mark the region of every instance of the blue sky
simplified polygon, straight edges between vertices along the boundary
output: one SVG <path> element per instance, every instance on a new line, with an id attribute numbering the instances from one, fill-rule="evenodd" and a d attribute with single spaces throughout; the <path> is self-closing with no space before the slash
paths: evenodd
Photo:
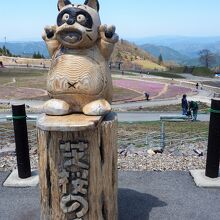
<path id="1" fill-rule="evenodd" d="M 102 23 L 111 24 L 116 24 L 117 32 L 122 38 L 138 38 L 150 36 L 172 35 L 191 36 L 220 36 L 220 0 L 140 0 L 136 1 L 126 0 L 100 0 L 100 12 Z M 4 37 L 7 36 L 7 41 L 18 40 L 41 40 L 41 33 L 45 25 L 51 25 L 56 23 L 57 9 L 57 0 L 1 0 L 1 4 L 0 23 L 1 27 L 0 36 L 0 41 L 4 41 Z M 74 3 L 82 3 L 85 1 L 79 0 L 77 2 L 71 1 Z"/>

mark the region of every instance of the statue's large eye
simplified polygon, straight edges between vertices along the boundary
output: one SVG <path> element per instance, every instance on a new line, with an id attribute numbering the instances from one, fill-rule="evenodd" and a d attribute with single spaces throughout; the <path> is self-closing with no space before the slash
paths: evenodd
<path id="1" fill-rule="evenodd" d="M 85 25 L 86 23 L 86 18 L 83 14 L 79 14 L 78 16 L 77 14 L 77 22 L 82 25 Z"/>
<path id="2" fill-rule="evenodd" d="M 62 18 L 63 23 L 64 22 L 67 22 L 69 19 L 70 15 L 66 13 L 65 13 Z"/>

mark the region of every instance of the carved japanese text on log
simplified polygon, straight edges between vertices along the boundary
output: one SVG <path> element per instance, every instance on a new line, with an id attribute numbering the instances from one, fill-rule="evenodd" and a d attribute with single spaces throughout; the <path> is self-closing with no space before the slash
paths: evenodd
<path id="1" fill-rule="evenodd" d="M 77 143 L 73 143 L 69 141 L 67 142 L 61 142 L 60 145 L 61 154 L 63 158 L 63 162 L 61 171 L 59 174 L 59 184 L 61 188 L 61 193 L 62 197 L 60 203 L 61 210 L 65 213 L 70 213 L 75 215 L 74 220 L 80 219 L 83 220 L 82 216 L 85 216 L 88 211 L 88 188 L 89 162 L 88 147 L 87 143 L 81 142 Z"/>
<path id="2" fill-rule="evenodd" d="M 111 112 L 104 117 L 100 116 L 87 116 L 83 114 L 75 114 L 63 116 L 55 116 L 41 115 L 37 121 L 37 131 L 39 150 L 39 170 L 41 205 L 41 220 L 117 220 L 117 124 L 117 115 Z"/>
<path id="3" fill-rule="evenodd" d="M 84 4 L 73 4 L 68 0 L 58 0 L 58 7 L 59 13 L 57 19 L 57 25 L 51 26 L 47 26 L 43 34 L 43 38 L 46 43 L 50 54 L 52 58 L 52 64 L 48 75 L 47 86 L 48 93 L 53 99 L 45 103 L 44 108 L 45 113 L 52 115 L 64 115 L 73 112 L 82 112 L 88 115 L 102 115 L 111 110 L 112 92 L 112 81 L 108 64 L 109 59 L 114 48 L 115 43 L 118 41 L 118 36 L 115 32 L 115 26 L 101 25 L 99 14 L 99 5 L 98 0 L 86 0 Z"/>

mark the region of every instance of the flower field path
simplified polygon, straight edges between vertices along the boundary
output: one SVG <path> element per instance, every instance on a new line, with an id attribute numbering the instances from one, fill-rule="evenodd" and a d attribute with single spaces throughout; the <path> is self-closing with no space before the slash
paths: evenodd
<path id="1" fill-rule="evenodd" d="M 133 79 L 114 79 L 113 82 L 114 87 L 120 87 L 122 88 L 131 90 L 136 92 L 142 95 L 142 98 L 144 98 L 144 94 L 145 92 L 149 94 L 150 95 L 150 99 L 161 99 L 174 98 L 178 96 L 181 96 L 186 93 L 189 94 L 193 93 L 192 89 L 180 86 L 175 85 L 171 85 L 167 83 L 155 82 L 143 80 Z"/>

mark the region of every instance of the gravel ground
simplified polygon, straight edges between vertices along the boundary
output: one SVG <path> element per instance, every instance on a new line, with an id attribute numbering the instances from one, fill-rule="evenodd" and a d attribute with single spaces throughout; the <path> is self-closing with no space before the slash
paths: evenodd
<path id="1" fill-rule="evenodd" d="M 163 171 L 180 170 L 184 170 L 186 171 L 192 169 L 204 169 L 205 167 L 205 163 L 206 159 L 203 155 L 203 157 L 193 156 L 173 156 L 169 154 L 164 153 L 162 154 L 156 154 L 152 156 L 149 155 L 145 156 L 135 155 L 123 156 L 119 155 L 118 164 L 118 169 L 122 170 L 131 171 Z"/>
<path id="2" fill-rule="evenodd" d="M 204 169 L 206 162 L 206 157 L 207 139 L 188 144 L 187 142 L 182 143 L 178 143 L 175 141 L 171 144 L 169 146 L 167 145 L 162 153 L 155 152 L 155 150 L 161 150 L 158 147 L 154 148 L 149 147 L 149 145 L 146 145 L 146 133 L 147 129 L 146 124 L 134 124 L 131 126 L 122 124 L 119 127 L 118 147 L 119 145 L 118 154 L 118 170 L 135 171 L 156 171 L 179 170 L 186 171 L 190 169 Z M 16 162 L 15 145 L 11 139 L 11 143 L 7 143 L 0 145 L 0 171 L 10 171 L 16 167 Z M 38 168 L 38 155 L 36 143 L 36 135 L 34 127 L 30 124 L 29 138 L 31 165 L 32 168 Z M 148 128 L 158 130 L 158 124 L 151 124 Z M 6 140 L 8 134 L 4 137 L 2 132 L 2 137 L 1 144 Z M 153 136 L 149 131 L 147 136 Z M 195 124 L 187 124 L 187 126 L 197 125 Z"/>
<path id="3" fill-rule="evenodd" d="M 120 170 L 131 171 L 171 171 L 173 170 L 186 171 L 194 169 L 204 169 L 206 164 L 207 150 L 207 141 L 201 141 L 193 144 L 189 144 L 166 146 L 163 152 L 160 147 L 150 148 L 136 147 L 132 144 L 126 148 L 124 145 L 121 145 L 118 151 L 118 167 Z"/>
<path id="4" fill-rule="evenodd" d="M 0 171 L 11 171 L 17 167 L 16 156 L 16 154 L 14 150 L 9 152 L 3 152 L 2 154 L 0 150 Z M 38 158 L 37 149 L 32 148 L 31 150 L 30 148 L 30 156 L 31 168 L 34 169 L 38 168 Z"/>
<path id="5" fill-rule="evenodd" d="M 190 156 L 176 156 L 171 154 L 167 152 L 151 155 L 147 154 L 138 154 L 136 151 L 135 153 L 123 154 L 118 153 L 118 170 L 135 171 L 156 171 L 179 170 L 184 170 L 186 171 L 190 169 L 204 169 L 205 167 L 206 156 L 200 156 L 196 155 Z M 0 152 L 0 171 L 10 171 L 16 167 L 16 160 L 15 151 L 10 150 L 9 152 Z M 36 148 L 30 149 L 30 153 L 31 167 L 36 169 L 38 166 L 38 156 Z"/>

